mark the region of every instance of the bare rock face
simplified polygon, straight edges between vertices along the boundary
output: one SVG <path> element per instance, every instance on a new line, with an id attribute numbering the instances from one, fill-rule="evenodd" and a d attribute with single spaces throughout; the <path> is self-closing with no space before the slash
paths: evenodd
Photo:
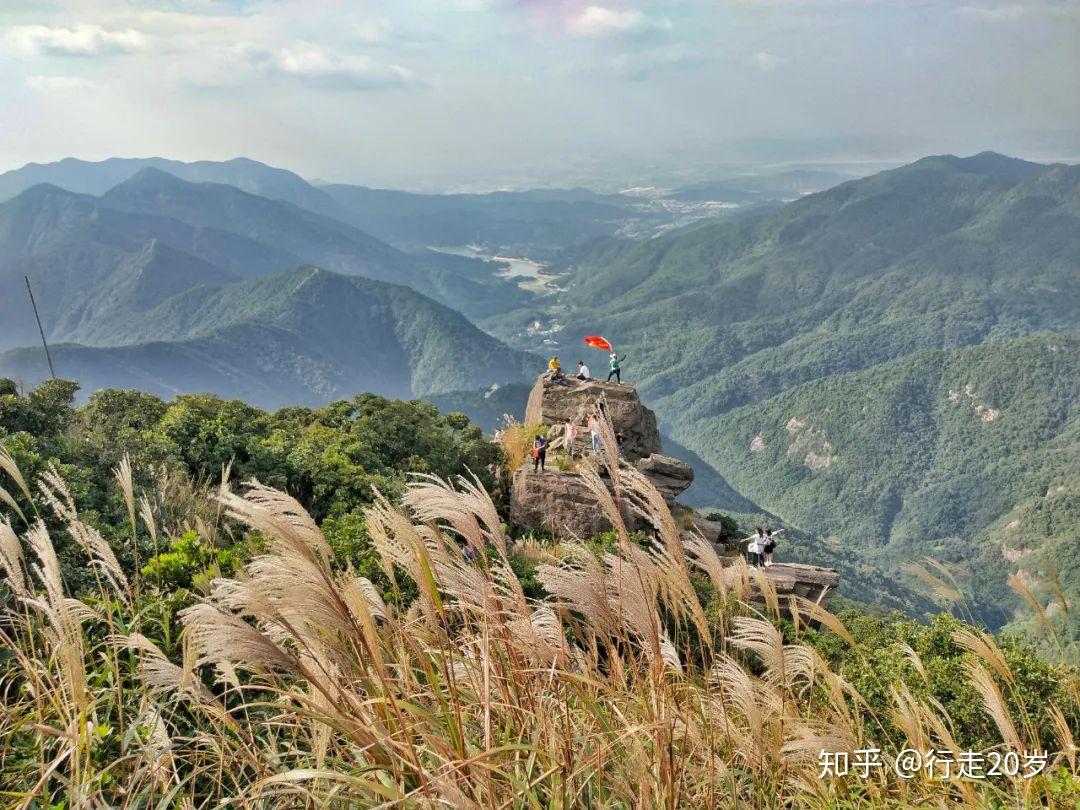
<path id="1" fill-rule="evenodd" d="M 648 478 L 669 504 L 673 504 L 676 498 L 692 484 L 694 476 L 693 468 L 689 464 L 669 456 L 654 453 L 635 462 L 634 466 Z"/>
<path id="2" fill-rule="evenodd" d="M 510 520 L 513 525 L 523 528 L 546 531 L 557 537 L 564 538 L 574 537 L 585 538 L 611 529 L 612 525 L 603 512 L 595 496 L 584 484 L 577 473 L 550 469 L 545 472 L 534 472 L 526 465 L 514 473 L 511 490 Z M 624 517 L 633 525 L 633 516 L 624 513 Z"/>
<path id="3" fill-rule="evenodd" d="M 633 461 L 661 451 L 661 442 L 655 414 L 642 404 L 635 388 L 629 385 L 610 383 L 597 380 L 580 381 L 569 377 L 561 384 L 544 374 L 537 381 L 530 395 L 525 416 L 525 425 L 561 425 L 571 421 L 582 426 L 583 433 L 588 414 L 602 394 L 606 402 L 607 412 L 616 431 L 624 431 L 626 438 L 622 452 L 627 460 Z"/>
<path id="4" fill-rule="evenodd" d="M 827 608 L 833 591 L 839 583 L 839 575 L 837 570 L 815 566 L 792 563 L 778 563 L 762 569 L 775 588 L 784 614 L 790 614 L 790 596 L 796 595 Z"/>

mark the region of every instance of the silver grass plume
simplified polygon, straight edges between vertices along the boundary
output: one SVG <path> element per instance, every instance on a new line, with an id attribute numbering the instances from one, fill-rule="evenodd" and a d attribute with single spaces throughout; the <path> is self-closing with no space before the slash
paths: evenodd
<path id="1" fill-rule="evenodd" d="M 44 500 L 50 505 L 57 517 L 64 522 L 69 533 L 90 559 L 91 564 L 102 571 L 116 593 L 126 593 L 128 585 L 127 578 L 111 546 L 100 534 L 97 530 L 81 521 L 72 497 L 66 483 L 54 466 L 50 466 L 39 478 L 39 486 Z"/>
<path id="2" fill-rule="evenodd" d="M 27 598 L 30 594 L 29 587 L 24 566 L 24 560 L 21 544 L 9 521 L 5 518 L 0 520 L 0 564 L 12 593 L 18 598 Z"/>

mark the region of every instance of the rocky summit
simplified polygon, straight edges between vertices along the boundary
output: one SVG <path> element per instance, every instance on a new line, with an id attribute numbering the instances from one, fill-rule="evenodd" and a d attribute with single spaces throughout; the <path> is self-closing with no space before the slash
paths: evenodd
<path id="1" fill-rule="evenodd" d="M 715 545 L 722 555 L 733 562 L 743 553 L 741 544 L 723 542 L 721 527 L 676 500 L 693 483 L 694 471 L 689 464 L 661 453 L 662 447 L 655 413 L 643 404 L 632 385 L 568 378 L 561 382 L 546 374 L 537 379 L 528 401 L 524 424 L 529 427 L 546 426 L 551 445 L 545 471 L 534 471 L 529 463 L 516 470 L 511 482 L 510 521 L 515 527 L 546 532 L 557 538 L 587 538 L 613 528 L 595 495 L 586 485 L 577 470 L 581 464 L 595 464 L 587 422 L 589 412 L 602 400 L 615 432 L 626 436 L 621 449 L 623 463 L 642 473 L 663 496 L 683 534 L 699 535 Z M 840 578 L 834 569 L 787 563 L 761 568 L 780 597 L 798 596 L 825 604 Z M 619 503 L 623 521 L 629 531 L 648 530 L 645 520 L 625 503 Z M 569 425 L 578 426 L 572 442 L 568 441 Z"/>
<path id="2" fill-rule="evenodd" d="M 584 426 L 589 412 L 599 400 L 603 399 L 614 429 L 623 432 L 626 438 L 622 449 L 624 457 L 630 462 L 659 452 L 662 448 L 656 417 L 653 411 L 643 406 L 635 388 L 629 385 L 609 383 L 598 380 L 580 380 L 568 377 L 560 382 L 545 374 L 540 377 L 532 390 L 526 407 L 525 422 L 527 426 L 546 425 L 554 428 L 556 437 L 561 436 L 564 426 L 569 423 Z M 578 441 L 582 447 L 588 445 L 588 434 L 581 430 Z"/>

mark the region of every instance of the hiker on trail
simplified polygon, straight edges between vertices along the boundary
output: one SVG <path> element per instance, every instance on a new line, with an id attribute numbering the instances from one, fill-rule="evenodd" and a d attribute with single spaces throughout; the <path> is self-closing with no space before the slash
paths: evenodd
<path id="1" fill-rule="evenodd" d="M 546 454 L 549 445 L 549 441 L 547 437 L 543 435 L 538 435 L 534 440 L 533 456 L 534 458 L 534 473 L 538 470 L 542 472 L 546 472 L 545 466 Z"/>
<path id="2" fill-rule="evenodd" d="M 773 554 L 777 544 L 775 536 L 784 530 L 780 529 L 775 532 L 767 528 L 765 535 L 765 542 L 763 547 L 764 559 L 764 565 L 768 567 L 773 565 Z"/>
<path id="3" fill-rule="evenodd" d="M 616 382 L 621 384 L 621 370 L 620 363 L 626 360 L 627 355 L 624 354 L 620 359 L 614 351 L 610 356 L 610 364 L 609 362 L 610 371 L 606 381 L 611 382 L 612 375 L 616 378 Z"/>
<path id="4" fill-rule="evenodd" d="M 588 427 L 591 436 L 592 452 L 599 455 L 601 449 L 600 418 L 598 412 L 594 412 L 589 415 L 588 422 Z"/>
<path id="5" fill-rule="evenodd" d="M 588 367 L 583 363 L 585 362 L 579 360 L 576 378 L 583 381 L 590 379 L 590 373 Z"/>
<path id="6" fill-rule="evenodd" d="M 749 541 L 747 547 L 747 560 L 751 566 L 756 567 L 762 565 L 766 538 L 763 527 L 757 526 L 755 534 L 746 539 Z"/>

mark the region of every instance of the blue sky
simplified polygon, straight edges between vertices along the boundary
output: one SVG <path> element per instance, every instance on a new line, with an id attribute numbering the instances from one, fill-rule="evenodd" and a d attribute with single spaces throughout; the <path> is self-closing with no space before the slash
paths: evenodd
<path id="1" fill-rule="evenodd" d="M 625 175 L 628 180 L 722 163 L 813 160 L 902 160 L 925 151 L 969 152 L 993 148 L 1044 158 L 1063 158 L 1080 137 L 1080 0 L 922 2 L 918 0 L 692 0 L 657 2 L 622 0 L 398 0 L 391 2 L 296 0 L 135 2 L 131 0 L 5 0 L 0 15 L 0 169 L 72 155 L 91 159 L 158 154 L 182 159 L 225 158 L 242 154 L 297 170 L 310 177 L 412 187 L 524 184 Z"/>

